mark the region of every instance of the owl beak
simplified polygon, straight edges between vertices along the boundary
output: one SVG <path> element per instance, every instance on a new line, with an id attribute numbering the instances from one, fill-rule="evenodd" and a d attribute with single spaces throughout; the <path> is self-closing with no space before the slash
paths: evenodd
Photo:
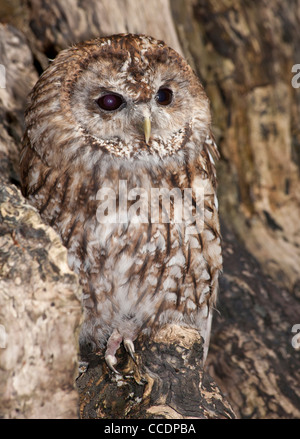
<path id="1" fill-rule="evenodd" d="M 144 120 L 143 124 L 145 140 L 146 144 L 148 144 L 151 134 L 151 122 L 149 117 L 145 117 Z"/>

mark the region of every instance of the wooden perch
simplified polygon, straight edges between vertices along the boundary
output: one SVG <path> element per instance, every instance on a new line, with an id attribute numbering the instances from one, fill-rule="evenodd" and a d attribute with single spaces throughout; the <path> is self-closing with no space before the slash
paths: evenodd
<path id="1" fill-rule="evenodd" d="M 121 375 L 115 374 L 109 370 L 102 356 L 94 356 L 90 358 L 90 365 L 86 372 L 77 377 L 77 386 L 80 397 L 80 413 L 82 418 L 152 419 L 189 419 L 234 418 L 235 416 L 232 409 L 211 377 L 202 368 L 202 340 L 197 331 L 189 328 L 184 328 L 174 325 L 167 325 L 156 334 L 154 339 L 137 340 L 136 345 L 136 363 L 129 357 L 124 348 L 119 354 L 117 368 Z"/>

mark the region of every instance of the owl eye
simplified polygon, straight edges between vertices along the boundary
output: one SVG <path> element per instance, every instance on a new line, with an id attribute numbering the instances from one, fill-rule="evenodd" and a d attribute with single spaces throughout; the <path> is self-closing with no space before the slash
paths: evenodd
<path id="1" fill-rule="evenodd" d="M 104 95 L 97 99 L 96 101 L 99 107 L 104 110 L 107 111 L 114 111 L 121 107 L 124 102 L 124 99 L 119 95 L 111 93 Z"/>
<path id="2" fill-rule="evenodd" d="M 165 105 L 163 106 L 169 105 L 172 101 L 173 97 L 173 93 L 170 89 L 166 88 L 162 88 L 160 89 L 159 89 L 156 95 L 156 101 L 161 105 Z"/>

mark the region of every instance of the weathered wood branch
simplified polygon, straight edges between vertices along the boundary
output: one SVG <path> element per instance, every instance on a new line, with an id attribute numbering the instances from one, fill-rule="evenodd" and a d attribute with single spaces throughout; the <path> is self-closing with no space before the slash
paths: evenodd
<path id="1" fill-rule="evenodd" d="M 141 339 L 136 341 L 136 363 L 131 359 L 123 348 L 119 354 L 118 375 L 109 371 L 103 357 L 91 357 L 89 369 L 76 380 L 80 395 L 80 410 L 82 418 L 122 418 L 133 419 L 137 418 L 180 419 L 196 418 L 201 419 L 224 418 L 235 418 L 233 411 L 215 383 L 207 373 L 203 371 L 202 362 L 202 339 L 196 330 L 181 327 L 174 325 L 167 325 L 156 334 L 154 339 Z"/>

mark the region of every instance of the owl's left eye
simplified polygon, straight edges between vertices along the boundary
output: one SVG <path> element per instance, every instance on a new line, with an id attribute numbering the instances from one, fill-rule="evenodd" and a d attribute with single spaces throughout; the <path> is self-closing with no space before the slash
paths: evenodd
<path id="1" fill-rule="evenodd" d="M 172 102 L 173 98 L 173 91 L 167 88 L 162 88 L 160 89 L 159 89 L 156 95 L 156 100 L 160 105 L 164 105 L 164 106 L 168 105 Z"/>
<path id="2" fill-rule="evenodd" d="M 106 111 L 114 111 L 120 108 L 125 101 L 124 100 L 120 95 L 110 93 L 102 96 L 96 100 L 97 103 L 100 108 Z"/>

